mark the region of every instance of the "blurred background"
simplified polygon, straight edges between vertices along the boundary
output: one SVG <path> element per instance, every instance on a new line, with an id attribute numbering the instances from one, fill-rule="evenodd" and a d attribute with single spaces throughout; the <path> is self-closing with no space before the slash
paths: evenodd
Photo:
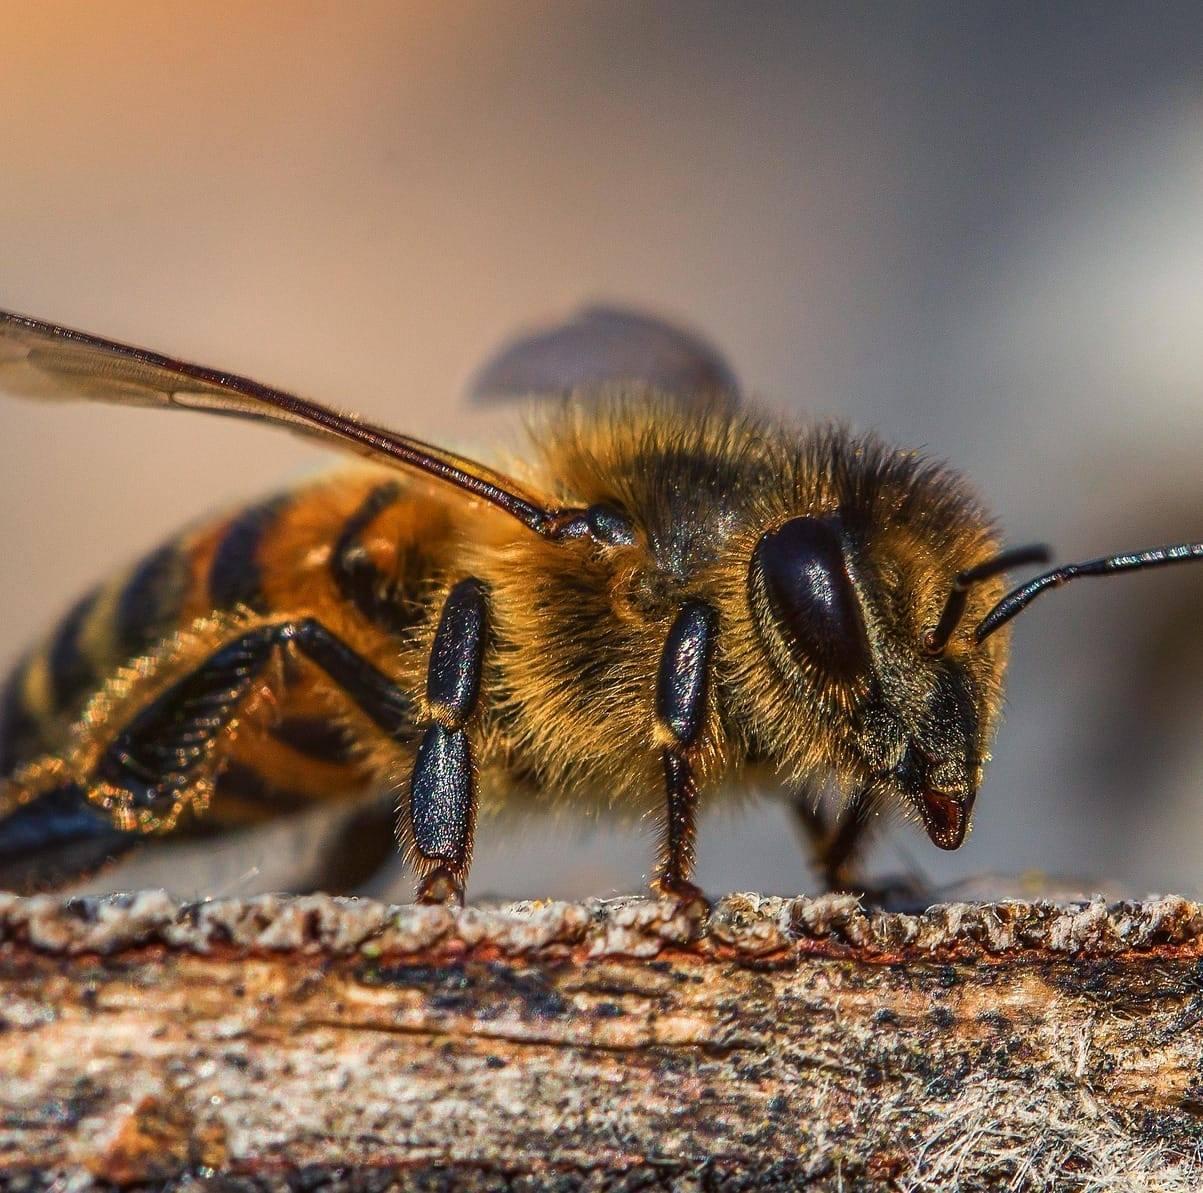
<path id="1" fill-rule="evenodd" d="M 1013 543 L 1047 539 L 1065 559 L 1203 536 L 1203 8 L 1196 3 L 928 4 L 467 2 L 154 4 L 111 1 L 8 6 L 0 55 L 0 305 L 235 370 L 351 407 L 420 436 L 470 449 L 506 435 L 515 412 L 472 409 L 460 395 L 472 368 L 507 334 L 593 298 L 633 302 L 676 316 L 714 337 L 761 402 L 789 414 L 837 416 L 951 460 L 972 477 Z M 876 872 L 918 869 L 935 880 L 1038 870 L 1141 890 L 1203 890 L 1203 567 L 1080 585 L 1041 603 L 1017 623 L 1007 711 L 967 846 L 942 855 L 915 829 L 897 825 L 873 854 Z M 287 436 L 237 424 L 101 408 L 44 409 L 0 403 L 0 662 L 6 664 L 90 583 L 208 509 L 256 495 L 315 469 L 327 457 Z M 600 894 L 639 886 L 653 859 L 654 833 L 560 822 L 480 834 L 473 893 Z M 716 810 L 701 825 L 699 879 L 706 888 L 794 892 L 812 883 L 780 806 L 767 801 L 739 815 Z M 262 890 L 322 839 L 323 825 L 306 822 L 212 852 L 205 870 L 173 864 L 167 878 L 181 892 Z M 377 889 L 404 895 L 409 880 L 395 869 Z"/>

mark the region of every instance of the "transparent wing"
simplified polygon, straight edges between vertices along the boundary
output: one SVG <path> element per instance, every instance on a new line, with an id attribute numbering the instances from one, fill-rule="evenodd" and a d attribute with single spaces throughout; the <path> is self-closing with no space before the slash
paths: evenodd
<path id="1" fill-rule="evenodd" d="M 705 339 L 670 322 L 637 310 L 611 306 L 595 306 L 581 310 L 565 322 L 516 337 L 504 345 L 476 374 L 469 390 L 476 399 L 537 395 L 560 395 L 567 391 L 596 388 L 609 383 L 637 382 L 685 400 L 736 401 L 740 390 L 734 372 L 720 352 Z"/>
<path id="2" fill-rule="evenodd" d="M 128 405 L 197 410 L 272 423 L 395 467 L 407 467 L 438 478 L 500 508 L 540 534 L 554 534 L 563 512 L 522 491 L 515 483 L 478 463 L 289 393 L 265 386 L 255 381 L 16 314 L 0 311 L 0 390 L 35 399 L 81 399 Z"/>

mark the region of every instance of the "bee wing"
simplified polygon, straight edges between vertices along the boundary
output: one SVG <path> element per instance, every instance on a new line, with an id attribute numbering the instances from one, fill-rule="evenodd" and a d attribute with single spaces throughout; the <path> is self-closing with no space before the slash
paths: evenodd
<path id="1" fill-rule="evenodd" d="M 636 310 L 602 305 L 585 308 L 561 324 L 523 334 L 503 346 L 477 373 L 469 389 L 474 399 L 540 394 L 557 395 L 573 390 L 595 388 L 609 383 L 634 382 L 645 384 L 684 400 L 737 400 L 740 391 L 734 372 L 721 353 L 705 339 L 666 321 Z"/>
<path id="2" fill-rule="evenodd" d="M 237 376 L 16 314 L 0 311 L 0 388 L 15 395 L 43 399 L 82 399 L 127 405 L 200 410 L 275 424 L 395 467 L 408 467 L 442 480 L 500 508 L 542 535 L 554 532 L 561 511 L 520 490 L 512 481 L 470 460 L 292 394 Z"/>

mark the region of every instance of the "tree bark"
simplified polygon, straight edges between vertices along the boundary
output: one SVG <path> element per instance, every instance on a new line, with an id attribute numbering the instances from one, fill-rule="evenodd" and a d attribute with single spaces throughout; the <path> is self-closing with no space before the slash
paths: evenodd
<path id="1" fill-rule="evenodd" d="M 918 916 L 864 912 L 852 897 L 723 899 L 705 926 L 669 902 L 551 903 L 456 911 L 310 896 L 177 903 L 158 893 L 98 899 L 0 896 L 0 1185 L 13 1188 L 221 1184 L 241 1188 L 560 1190 L 959 1188 L 1197 1189 L 1203 1179 L 1203 907 L 1179 898 L 1120 904 L 945 904 Z"/>

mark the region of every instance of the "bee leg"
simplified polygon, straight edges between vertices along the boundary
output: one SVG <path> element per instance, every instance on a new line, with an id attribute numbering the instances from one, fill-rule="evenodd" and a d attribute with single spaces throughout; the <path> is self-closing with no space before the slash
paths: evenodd
<path id="1" fill-rule="evenodd" d="M 795 822 L 810 848 L 815 865 L 822 877 L 825 889 L 831 891 L 842 891 L 865 888 L 856 880 L 853 860 L 863 841 L 872 810 L 872 801 L 867 788 L 861 788 L 853 797 L 845 809 L 832 821 L 815 805 L 812 793 L 808 791 L 795 792 L 791 801 L 791 809 Z"/>
<path id="2" fill-rule="evenodd" d="M 394 813 L 392 797 L 373 797 L 339 821 L 329 840 L 323 840 L 320 854 L 312 871 L 305 876 L 305 885 L 297 891 L 348 894 L 357 891 L 376 876 L 396 854 L 393 832 Z"/>
<path id="3" fill-rule="evenodd" d="M 470 861 L 476 806 L 475 772 L 467 726 L 478 705 L 481 673 L 487 634 L 487 590 L 481 581 L 468 577 L 452 587 L 444 602 L 428 665 L 426 694 L 429 720 L 418 747 L 409 788 L 408 823 L 400 816 L 397 828 L 399 840 L 408 838 L 419 877 L 418 899 L 424 902 L 462 901 L 465 880 Z"/>
<path id="4" fill-rule="evenodd" d="M 657 682 L 656 713 L 659 731 L 668 742 L 661 750 L 666 800 L 666 815 L 660 863 L 654 887 L 687 903 L 707 906 L 703 893 L 690 881 L 693 867 L 697 787 L 690 754 L 700 738 L 706 712 L 709 666 L 716 634 L 716 619 L 712 608 L 699 600 L 685 602 L 671 627 L 660 659 Z"/>
<path id="5" fill-rule="evenodd" d="M 846 890 L 856 885 L 853 868 L 853 860 L 858 849 L 862 844 L 872 811 L 872 802 L 867 788 L 862 787 L 856 793 L 848 805 L 841 813 L 822 847 L 820 860 L 826 885 L 829 890 Z"/>
<path id="6" fill-rule="evenodd" d="M 127 792 L 134 811 L 166 812 L 199 783 L 209 781 L 222 764 L 225 733 L 280 648 L 292 647 L 318 665 L 359 708 L 389 735 L 399 736 L 409 724 L 411 702 L 397 685 L 315 619 L 302 619 L 256 626 L 223 645 L 134 716 L 112 740 L 100 758 L 91 780 Z"/>
<path id="7" fill-rule="evenodd" d="M 709 905 L 703 892 L 690 879 L 694 863 L 694 848 L 696 817 L 696 784 L 689 761 L 680 752 L 667 748 L 661 752 L 666 788 L 666 818 L 660 865 L 653 887 L 662 894 L 676 898 L 684 904 L 699 905 L 708 911 Z"/>
<path id="8" fill-rule="evenodd" d="M 0 888 L 27 894 L 56 888 L 92 876 L 144 839 L 137 832 L 124 832 L 114 827 L 106 813 L 88 801 L 85 789 L 66 780 L 60 785 L 36 793 L 35 797 L 0 816 Z"/>
<path id="9" fill-rule="evenodd" d="M 393 739 L 409 741 L 412 729 L 412 704 L 403 690 L 313 618 L 257 625 L 224 642 L 122 724 L 90 726 L 90 734 L 104 742 L 98 757 L 78 773 L 53 757 L 30 764 L 10 778 L 11 794 L 0 790 L 0 882 L 10 882 L 10 870 L 23 887 L 49 881 L 58 884 L 87 871 L 152 833 L 169 832 L 184 812 L 203 813 L 207 794 L 225 759 L 229 729 L 280 648 L 291 645 L 323 669 L 345 695 Z"/>
<path id="10" fill-rule="evenodd" d="M 817 805 L 818 796 L 808 786 L 791 792 L 789 796 L 789 809 L 797 833 L 810 851 L 816 852 L 831 833 L 831 825 L 829 819 Z"/>

